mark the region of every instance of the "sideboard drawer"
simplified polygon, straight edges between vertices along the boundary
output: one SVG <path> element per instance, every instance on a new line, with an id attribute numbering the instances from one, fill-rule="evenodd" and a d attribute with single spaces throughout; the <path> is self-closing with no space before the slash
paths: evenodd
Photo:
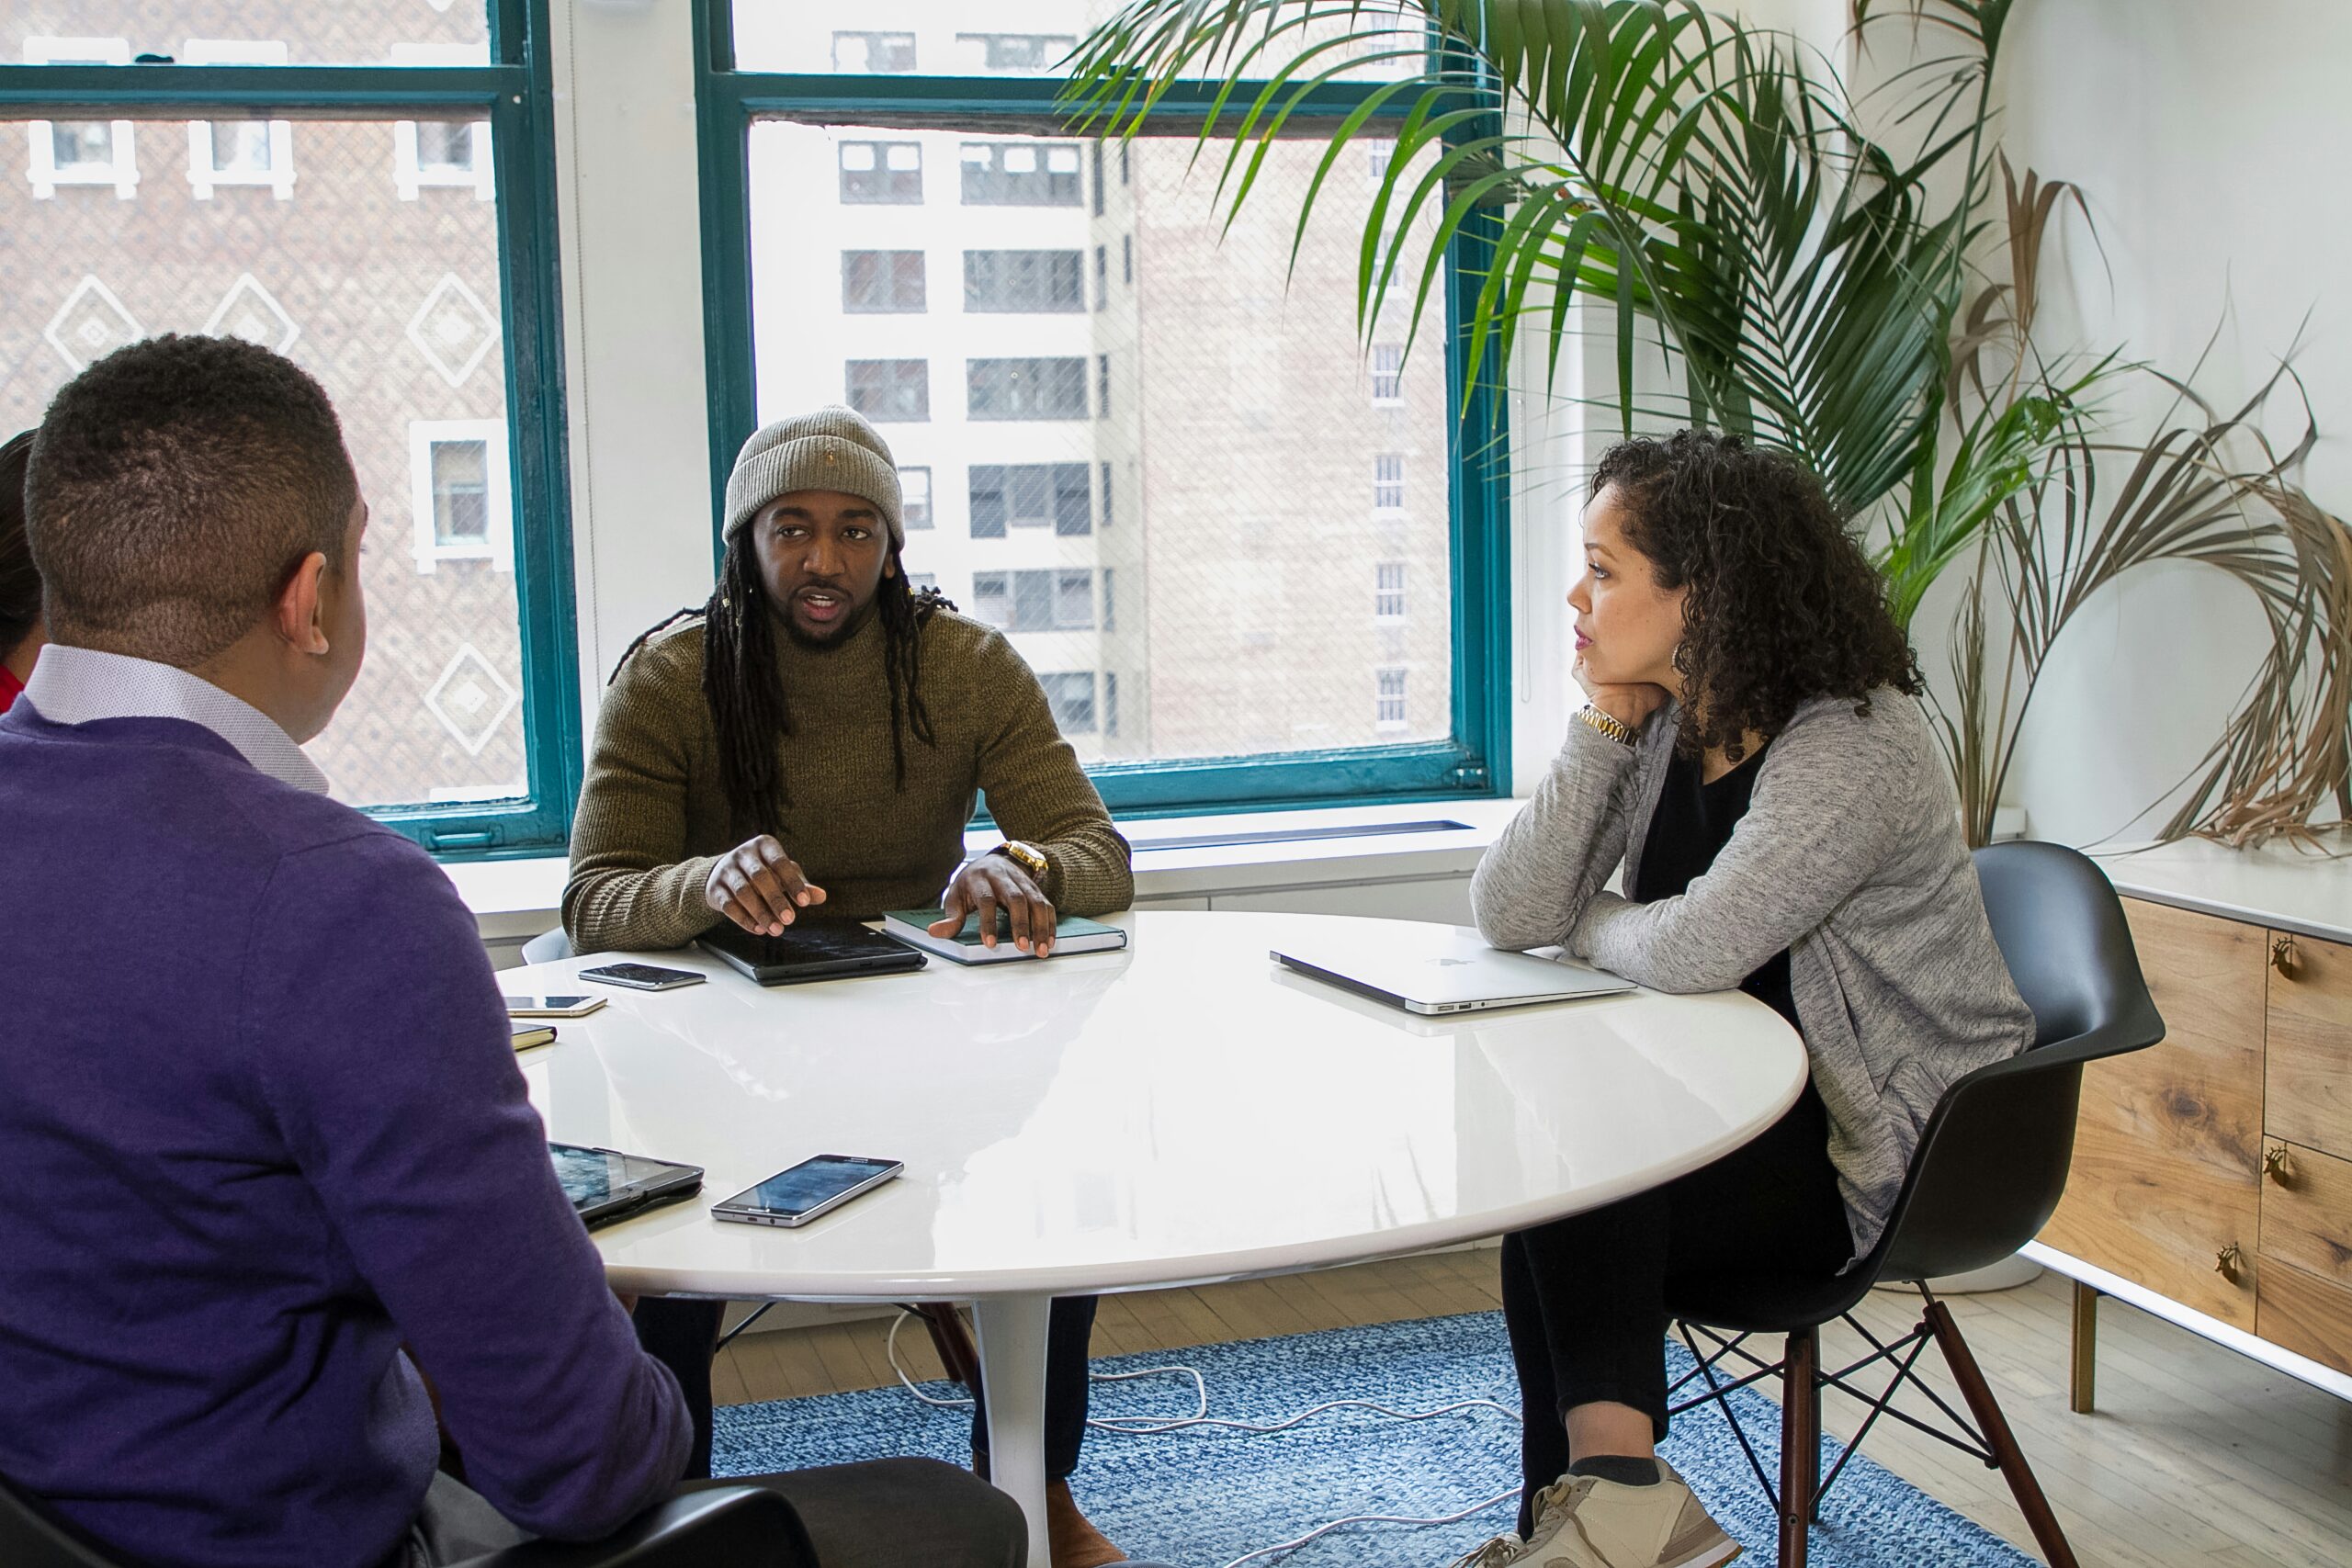
<path id="1" fill-rule="evenodd" d="M 2312 1149 L 2265 1138 L 2265 1179 L 2260 1199 L 2260 1250 L 2266 1262 L 2283 1263 L 2335 1285 L 2352 1291 L 2352 1163 Z"/>
<path id="2" fill-rule="evenodd" d="M 2282 961 L 2272 964 L 2267 981 L 2267 1068 L 2266 1131 L 2271 1137 L 2352 1160 L 2352 946 L 2274 931 L 2268 933 L 2273 952 Z"/>
<path id="3" fill-rule="evenodd" d="M 2251 1331 L 2256 1314 L 2267 942 L 2260 928 L 2128 898 L 2124 906 L 2152 995 L 2166 1023 L 2166 1038 L 2154 1047 L 2086 1066 L 2071 1174 L 2064 1201 L 2040 1239 L 2056 1249 L 2135 1281 L 2210 1316 Z"/>
<path id="4" fill-rule="evenodd" d="M 2262 1274 L 2256 1336 L 2341 1372 L 2352 1373 L 2352 1291 L 2324 1281 L 2288 1265 L 2267 1267 Z"/>

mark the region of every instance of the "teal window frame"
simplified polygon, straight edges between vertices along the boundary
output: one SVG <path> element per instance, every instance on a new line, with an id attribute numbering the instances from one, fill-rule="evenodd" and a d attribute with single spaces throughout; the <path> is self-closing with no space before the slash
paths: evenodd
<path id="1" fill-rule="evenodd" d="M 1501 390 L 1488 376 L 1465 388 L 1465 348 L 1454 323 L 1467 319 L 1492 249 L 1486 238 L 1471 232 L 1455 242 L 1446 255 L 1444 347 L 1451 421 L 1447 466 L 1452 562 L 1452 736 L 1444 740 L 1265 754 L 1093 763 L 1088 770 L 1110 808 L 1122 818 L 1377 804 L 1509 795 L 1510 788 L 1508 443 Z M 1069 135 L 1053 108 L 1059 84 L 1051 78 L 768 73 L 736 69 L 731 0 L 695 0 L 697 112 L 700 147 L 707 377 L 709 393 L 714 560 L 723 550 L 723 497 L 736 450 L 757 425 L 750 242 L 750 130 L 758 118 L 886 128 L 949 128 L 1015 135 Z M 1207 117 L 1215 85 L 1201 92 L 1170 91 L 1154 111 L 1153 134 L 1183 134 Z M 1371 86 L 1327 85 L 1292 124 L 1330 123 L 1363 103 Z M 1375 118 L 1403 119 L 1408 99 Z"/>
<path id="2" fill-rule="evenodd" d="M 528 798 L 524 801 L 376 807 L 369 814 L 445 860 L 509 858 L 561 851 L 582 784 L 582 750 L 564 400 L 548 0 L 487 0 L 490 64 L 462 66 L 319 65 L 0 65 L 0 113 L 11 118 L 117 118 L 175 121 L 245 118 L 399 119 L 459 109 L 492 124 L 512 494 L 518 525 L 515 553 Z"/>

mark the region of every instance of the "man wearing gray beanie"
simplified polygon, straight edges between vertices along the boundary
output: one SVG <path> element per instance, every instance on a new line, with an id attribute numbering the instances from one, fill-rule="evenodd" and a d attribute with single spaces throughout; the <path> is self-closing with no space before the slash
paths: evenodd
<path id="1" fill-rule="evenodd" d="M 834 405 L 766 424 L 742 445 L 725 491 L 724 559 L 710 600 L 647 632 L 623 657 L 604 700 L 573 830 L 563 925 L 580 953 L 683 946 L 720 919 L 771 936 L 808 918 L 868 919 L 889 910 L 942 905 L 944 935 L 976 912 L 990 946 L 1002 912 L 1012 942 L 1039 957 L 1051 952 L 1057 915 L 1097 916 L 1132 902 L 1130 850 L 1056 725 L 1041 683 L 1001 633 L 908 583 L 899 472 L 883 437 L 857 412 Z M 1052 1568 L 1086 1568 L 1124 1559 L 1080 1513 L 1067 1485 L 1083 1439 L 1092 1297 L 1055 1302 L 1046 1394 Z M 709 1355 L 719 1320 L 718 1303 L 645 1301 L 637 1311 L 641 1340 L 677 1372 L 695 1410 L 702 1463 L 708 1464 Z M 963 835 L 982 791 L 1006 841 L 967 863 Z M 974 1452 L 984 1459 L 988 1435 L 976 1412 Z"/>

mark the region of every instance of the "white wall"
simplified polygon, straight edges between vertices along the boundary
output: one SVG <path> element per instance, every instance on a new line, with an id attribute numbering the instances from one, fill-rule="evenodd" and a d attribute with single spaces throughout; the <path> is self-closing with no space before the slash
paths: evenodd
<path id="1" fill-rule="evenodd" d="M 2189 0 L 2035 0 L 2019 7 L 2004 71 L 2011 161 L 2083 186 L 2104 255 L 2075 219 L 2045 263 L 2046 336 L 2115 344 L 2177 373 L 2189 368 L 2219 324 L 2223 328 L 2198 384 L 2225 406 L 2251 394 L 2292 347 L 2308 311 L 2305 346 L 2296 358 L 2324 431 L 2306 479 L 2319 503 L 2339 513 L 2352 504 L 2352 314 L 2343 286 L 2342 258 L 2352 241 L 2352 193 L 2340 166 L 2352 122 L 2341 73 L 2352 55 L 2352 7 L 2307 0 L 2240 0 L 2225 7 Z M 2211 574 L 2179 567 L 2129 581 L 2079 622 L 2045 682 L 2012 795 L 2028 807 L 2036 834 L 2076 841 L 2116 831 L 2193 763 L 2255 666 L 2262 629 L 2249 602 Z M 2282 399 L 2272 427 L 2287 441 L 2301 433 L 2296 406 Z"/>

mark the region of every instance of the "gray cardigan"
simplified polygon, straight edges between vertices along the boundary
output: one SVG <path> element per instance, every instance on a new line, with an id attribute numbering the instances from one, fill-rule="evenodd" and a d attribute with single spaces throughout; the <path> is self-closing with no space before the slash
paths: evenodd
<path id="1" fill-rule="evenodd" d="M 1518 950 L 1555 944 L 1651 988 L 1681 994 L 1730 988 L 1783 947 L 1813 1079 L 1828 1112 L 1830 1145 L 1858 1257 L 1879 1238 L 1924 1124 L 1947 1086 L 1978 1066 L 2016 1055 L 2031 1042 L 2035 1026 L 1996 949 L 1958 821 L 1956 795 L 1917 702 L 1890 688 L 1876 693 L 1866 716 L 1850 701 L 1818 699 L 1804 704 L 1760 759 L 1749 807 L 1709 870 L 1679 896 L 1637 905 L 1602 886 L 1621 861 L 1632 889 L 1680 721 L 1670 704 L 1627 747 L 1577 722 L 1538 790 L 1480 862 L 1470 890 L 1479 931 L 1495 947 Z"/>

